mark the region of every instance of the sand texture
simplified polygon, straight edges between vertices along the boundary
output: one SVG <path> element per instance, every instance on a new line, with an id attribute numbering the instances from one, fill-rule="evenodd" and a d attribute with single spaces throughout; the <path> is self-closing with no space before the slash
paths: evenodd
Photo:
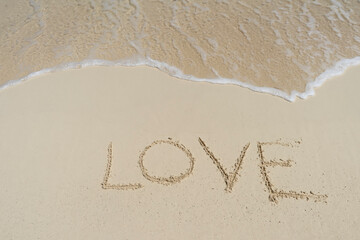
<path id="1" fill-rule="evenodd" d="M 134 0 L 123 1 L 105 0 L 76 1 L 40 0 L 18 0 L 16 1 L 1 1 L 0 6 L 0 87 L 9 81 L 23 78 L 30 74 L 47 69 L 73 67 L 77 65 L 111 65 L 115 64 L 130 65 L 146 65 L 159 68 L 171 75 L 186 79 L 238 84 L 261 92 L 270 92 L 292 101 L 296 95 L 305 96 L 313 94 L 313 81 L 317 87 L 331 75 L 343 70 L 348 65 L 360 63 L 360 2 L 356 0 L 338 1 L 317 0 L 269 1 L 252 0 L 204 1 Z"/>
<path id="2" fill-rule="evenodd" d="M 269 95 L 256 93 L 237 87 L 179 80 L 159 71 L 145 67 L 92 67 L 87 69 L 73 70 L 44 75 L 0 92 L 0 227 L 0 239 L 244 239 L 359 239 L 360 211 L 360 111 L 359 106 L 360 68 L 349 69 L 344 75 L 330 81 L 309 100 L 292 103 Z"/>

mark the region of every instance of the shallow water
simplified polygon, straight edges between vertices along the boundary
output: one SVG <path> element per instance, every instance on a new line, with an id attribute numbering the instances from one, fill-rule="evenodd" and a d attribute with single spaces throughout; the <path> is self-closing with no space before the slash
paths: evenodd
<path id="1" fill-rule="evenodd" d="M 76 1 L 34 0 L 26 1 L 1 1 L 0 28 L 0 84 L 4 87 L 32 75 L 58 69 L 88 65 L 147 65 L 156 67 L 174 76 L 186 79 L 219 83 L 231 83 L 247 87 L 257 91 L 266 92 L 277 95 L 289 100 L 294 100 L 296 96 L 305 97 L 313 94 L 313 88 L 332 76 L 341 73 L 346 67 L 360 63 L 360 1 L 353 0 L 309 1 L 220 1 L 198 1 L 136 0 L 122 1 L 106 0 Z"/>

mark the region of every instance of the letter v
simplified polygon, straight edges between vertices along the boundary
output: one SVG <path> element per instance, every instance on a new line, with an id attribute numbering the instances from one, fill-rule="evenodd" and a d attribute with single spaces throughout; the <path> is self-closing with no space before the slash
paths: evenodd
<path id="1" fill-rule="evenodd" d="M 198 138 L 200 144 L 203 148 L 207 155 L 211 158 L 213 162 L 217 167 L 221 174 L 224 179 L 226 186 L 225 191 L 230 192 L 231 192 L 235 182 L 237 181 L 237 177 L 239 170 L 240 170 L 243 159 L 247 150 L 250 145 L 250 143 L 248 143 L 244 146 L 242 151 L 239 157 L 238 157 L 234 166 L 234 172 L 227 173 L 223 167 L 220 162 L 209 149 L 201 138 L 199 136 L 199 140 Z"/>

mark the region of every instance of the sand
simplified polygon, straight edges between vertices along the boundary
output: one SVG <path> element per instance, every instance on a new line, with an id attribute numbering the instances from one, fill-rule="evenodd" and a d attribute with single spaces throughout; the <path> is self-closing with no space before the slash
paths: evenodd
<path id="1" fill-rule="evenodd" d="M 290 103 L 282 99 L 233 86 L 191 82 L 174 78 L 158 70 L 142 67 L 92 67 L 53 73 L 34 78 L 19 85 L 0 91 L 0 215 L 0 239 L 359 239 L 358 231 L 360 210 L 360 111 L 359 106 L 360 68 L 351 68 L 342 76 L 332 79 L 319 89 L 315 97 Z"/>
<path id="2" fill-rule="evenodd" d="M 347 66 L 360 63 L 360 6 L 358 0 L 336 1 L 311 0 L 291 1 L 274 0 L 270 1 L 233 1 L 190 1 L 144 0 L 119 1 L 109 0 L 74 1 L 41 0 L 0 1 L 0 88 L 11 80 L 17 80 L 44 69 L 58 68 L 79 65 L 112 65 L 118 63 L 125 65 L 146 65 L 160 68 L 171 75 L 187 79 L 194 79 L 225 83 L 234 83 L 257 91 L 270 92 L 292 101 L 296 95 L 305 97 L 312 94 L 312 83 L 317 86 L 331 75 L 343 70 Z"/>

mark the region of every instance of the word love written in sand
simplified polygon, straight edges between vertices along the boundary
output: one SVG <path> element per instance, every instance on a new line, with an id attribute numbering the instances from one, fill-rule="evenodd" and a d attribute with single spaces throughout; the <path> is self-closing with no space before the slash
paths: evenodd
<path id="1" fill-rule="evenodd" d="M 151 182 L 165 185 L 169 185 L 179 183 L 184 179 L 190 176 L 194 168 L 195 159 L 189 149 L 188 149 L 182 144 L 170 138 L 166 140 L 156 140 L 144 148 L 139 157 L 139 166 L 143 176 Z M 154 176 L 150 175 L 148 170 L 144 166 L 145 155 L 149 149 L 162 144 L 167 144 L 185 153 L 189 161 L 189 166 L 186 171 L 175 176 L 163 177 Z M 294 191 L 288 191 L 278 190 L 271 182 L 267 168 L 270 167 L 291 167 L 293 160 L 274 160 L 266 161 L 264 155 L 263 147 L 266 145 L 278 145 L 286 147 L 293 147 L 296 145 L 289 143 L 284 143 L 280 141 L 273 142 L 257 142 L 257 147 L 258 157 L 260 162 L 259 166 L 261 175 L 265 184 L 267 190 L 269 194 L 269 200 L 272 202 L 277 203 L 279 198 L 289 198 L 310 200 L 311 199 L 317 202 L 325 202 L 328 195 L 316 194 L 312 192 L 307 193 L 303 191 L 298 192 Z M 220 172 L 225 182 L 226 187 L 225 192 L 231 192 L 238 178 L 242 163 L 250 144 L 249 142 L 244 146 L 234 165 L 232 172 L 227 172 L 219 160 L 211 151 L 202 138 L 198 138 L 199 143 L 207 155 L 212 161 Z M 102 189 L 131 190 L 138 189 L 144 187 L 140 183 L 132 184 L 109 184 L 109 179 L 113 158 L 112 143 L 110 143 L 108 147 L 108 153 L 106 170 L 102 185 Z M 295 144 L 300 144 L 300 141 L 295 141 Z"/>

